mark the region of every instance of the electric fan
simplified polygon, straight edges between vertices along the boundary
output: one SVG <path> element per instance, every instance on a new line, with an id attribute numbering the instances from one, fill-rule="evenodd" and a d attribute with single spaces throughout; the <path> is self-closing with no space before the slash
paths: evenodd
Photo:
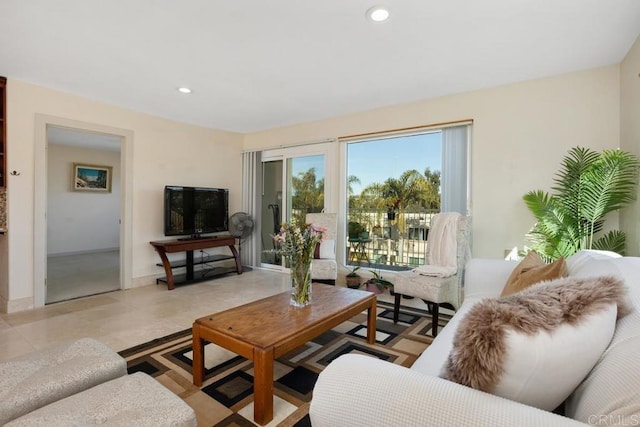
<path id="1" fill-rule="evenodd" d="M 229 219 L 229 232 L 233 237 L 238 238 L 238 249 L 241 258 L 242 253 L 241 248 L 242 240 L 251 235 L 254 227 L 254 222 L 251 216 L 244 212 L 237 212 L 232 215 Z"/>

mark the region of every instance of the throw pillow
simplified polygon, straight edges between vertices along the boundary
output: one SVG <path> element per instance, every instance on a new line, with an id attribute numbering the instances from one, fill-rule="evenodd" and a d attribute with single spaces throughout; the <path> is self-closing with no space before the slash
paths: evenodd
<path id="1" fill-rule="evenodd" d="M 313 257 L 315 259 L 335 259 L 335 241 L 327 239 L 320 242 L 315 245 Z"/>
<path id="2" fill-rule="evenodd" d="M 626 290 L 620 279 L 610 276 L 579 279 L 565 278 L 537 284 L 519 293 L 499 298 L 488 298 L 474 305 L 460 322 L 453 340 L 453 348 L 443 369 L 442 377 L 461 384 L 549 411 L 559 406 L 588 374 L 609 344 L 614 332 L 617 318 L 627 313 Z"/>
<path id="3" fill-rule="evenodd" d="M 555 279 L 567 276 L 567 268 L 565 260 L 561 257 L 552 263 L 546 265 L 535 251 L 530 251 L 520 263 L 515 268 L 508 279 L 500 296 L 507 296 L 519 292 L 528 287 L 534 284 L 542 281 Z"/>
<path id="4" fill-rule="evenodd" d="M 330 239 L 325 239 L 327 240 L 323 240 L 320 244 L 320 248 L 319 252 L 320 258 L 325 259 L 334 259 L 335 257 L 335 241 Z"/>

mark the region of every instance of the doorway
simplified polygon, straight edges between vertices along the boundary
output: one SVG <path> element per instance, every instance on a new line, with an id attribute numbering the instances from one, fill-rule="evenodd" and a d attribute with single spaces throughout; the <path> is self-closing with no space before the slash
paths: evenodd
<path id="1" fill-rule="evenodd" d="M 113 184 L 119 182 L 118 208 L 119 214 L 115 221 L 118 228 L 115 249 L 118 278 L 116 282 L 116 289 L 131 289 L 132 265 L 132 243 L 133 235 L 132 228 L 133 206 L 132 194 L 133 156 L 133 132 L 129 130 L 46 115 L 36 113 L 35 144 L 35 185 L 34 208 L 34 255 L 33 259 L 34 297 L 34 307 L 41 307 L 45 305 L 47 292 L 48 256 L 49 247 L 48 240 L 50 233 L 60 231 L 51 229 L 54 224 L 50 224 L 47 217 L 49 184 L 48 179 L 48 152 L 51 147 L 48 144 L 48 128 L 61 128 L 91 135 L 100 134 L 104 137 L 115 138 L 119 146 L 119 171 L 111 176 Z M 92 261 L 77 261 L 82 264 L 91 263 L 113 263 L 113 259 L 98 261 L 96 250 L 108 249 L 108 247 L 92 248 L 83 247 L 80 251 L 69 251 L 79 256 L 83 253 L 89 257 L 93 256 Z M 65 168 L 68 179 L 65 184 L 67 196 L 74 195 L 72 175 L 73 162 L 69 160 Z M 110 166 L 100 164 L 96 166 Z"/>
<path id="2" fill-rule="evenodd" d="M 326 148 L 314 146 L 314 152 L 306 153 L 299 148 L 294 149 L 272 150 L 263 153 L 262 172 L 261 222 L 262 226 L 261 237 L 261 267 L 280 269 L 284 268 L 281 257 L 271 251 L 275 248 L 273 237 L 279 230 L 282 222 L 304 221 L 307 213 L 322 212 L 325 207 L 325 174 Z"/>
<path id="3" fill-rule="evenodd" d="M 120 164 L 122 137 L 114 135 L 53 126 L 47 126 L 47 257 L 45 299 L 46 304 L 98 294 L 120 289 L 120 238 L 119 227 L 121 206 Z"/>

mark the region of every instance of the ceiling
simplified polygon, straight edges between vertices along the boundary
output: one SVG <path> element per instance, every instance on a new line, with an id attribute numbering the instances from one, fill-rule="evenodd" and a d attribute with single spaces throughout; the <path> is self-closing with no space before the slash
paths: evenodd
<path id="1" fill-rule="evenodd" d="M 387 23 L 372 23 L 365 18 L 365 13 L 377 0 L 324 0 L 315 2 L 296 0 L 55 0 L 0 0 L 0 75 L 37 84 L 139 111 L 202 126 L 245 133 L 525 80 L 620 63 L 640 33 L 640 0 L 385 0 L 392 16 Z M 175 89 L 186 85 L 194 91 L 186 96 Z"/>
<path id="2" fill-rule="evenodd" d="M 120 151 L 122 139 L 120 136 L 95 132 L 91 132 L 54 126 L 47 126 L 47 143 L 50 144 L 64 145 L 76 147 L 80 147 L 105 150 L 110 151 Z"/>

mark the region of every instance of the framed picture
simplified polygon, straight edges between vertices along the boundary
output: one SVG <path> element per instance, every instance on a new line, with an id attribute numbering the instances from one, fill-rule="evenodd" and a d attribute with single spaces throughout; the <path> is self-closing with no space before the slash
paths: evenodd
<path id="1" fill-rule="evenodd" d="M 90 165 L 75 163 L 73 165 L 73 191 L 90 192 L 102 192 L 111 193 L 112 166 Z"/>

